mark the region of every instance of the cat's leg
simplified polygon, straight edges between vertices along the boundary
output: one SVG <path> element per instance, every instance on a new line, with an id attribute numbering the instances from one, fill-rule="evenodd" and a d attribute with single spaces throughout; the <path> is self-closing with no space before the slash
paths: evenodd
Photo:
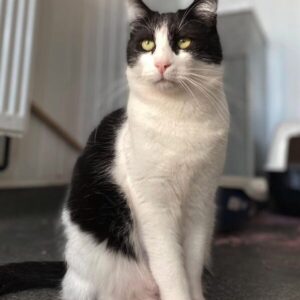
<path id="1" fill-rule="evenodd" d="M 190 226 L 188 225 L 186 229 L 189 229 L 189 232 L 187 232 L 184 244 L 184 250 L 189 284 L 192 297 L 192 300 L 204 300 L 203 289 L 201 279 L 204 266 L 205 257 L 206 253 L 206 232 L 204 228 L 201 228 L 202 224 L 200 222 L 196 222 L 193 224 L 189 222 Z"/>
<path id="2" fill-rule="evenodd" d="M 62 290 L 61 294 L 62 300 L 96 300 L 97 292 L 96 287 L 92 280 L 95 276 L 95 272 L 97 272 L 97 268 L 95 268 L 95 263 L 98 260 L 94 258 L 96 254 L 100 256 L 101 253 L 94 242 L 90 237 L 90 236 L 81 231 L 80 228 L 71 222 L 68 211 L 64 211 L 62 217 L 67 241 L 65 247 L 65 258 L 68 268 L 62 283 Z"/>
<path id="3" fill-rule="evenodd" d="M 182 247 L 180 241 L 178 240 L 179 236 L 179 224 L 167 213 L 165 214 L 157 209 L 158 210 L 153 209 L 151 212 L 152 216 L 152 221 L 143 221 L 142 230 L 147 253 L 149 257 L 149 262 L 152 273 L 159 287 L 161 298 L 163 300 L 191 300 L 189 291 L 186 272 L 184 267 L 184 263 L 182 253 Z"/>
<path id="4" fill-rule="evenodd" d="M 67 272 L 63 281 L 62 288 L 62 300 L 97 300 L 96 295 L 96 291 L 91 284 L 87 281 L 81 278 L 80 277 L 80 276 L 76 274 L 76 272 L 69 269 Z"/>
<path id="5" fill-rule="evenodd" d="M 149 265 L 153 276 L 158 286 L 160 294 L 161 300 L 191 300 L 182 252 L 181 229 L 181 204 L 174 193 L 173 189 L 159 184 L 151 184 L 149 179 L 147 186 L 140 186 L 144 192 L 142 196 L 134 200 L 136 208 L 136 212 L 138 224 L 142 239 L 149 261 Z"/>
<path id="6" fill-rule="evenodd" d="M 192 300 L 204 300 L 202 278 L 204 267 L 209 264 L 210 258 L 211 243 L 214 229 L 214 222 L 215 214 L 214 203 L 208 208 L 202 208 L 202 211 L 192 207 L 189 211 L 185 224 L 185 232 L 184 251 L 185 261 L 192 298 Z"/>

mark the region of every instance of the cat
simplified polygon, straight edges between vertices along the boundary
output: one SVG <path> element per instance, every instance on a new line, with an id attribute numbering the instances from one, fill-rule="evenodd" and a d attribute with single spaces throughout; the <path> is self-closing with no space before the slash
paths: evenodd
<path id="1" fill-rule="evenodd" d="M 229 116 L 222 83 L 222 50 L 216 26 L 217 3 L 213 0 L 195 0 L 190 7 L 176 13 L 160 14 L 151 10 L 141 0 L 128 0 L 128 13 L 130 24 L 130 36 L 127 49 L 129 96 L 127 108 L 116 111 L 106 117 L 92 134 L 84 151 L 76 165 L 70 192 L 63 214 L 63 222 L 67 239 L 65 256 L 68 267 L 63 283 L 62 300 L 204 300 L 201 276 L 205 265 L 209 264 L 211 242 L 214 228 L 215 210 L 214 198 L 224 163 L 229 125 Z"/>
<path id="2" fill-rule="evenodd" d="M 215 220 L 215 194 L 224 165 L 229 127 L 229 113 L 223 86 L 222 50 L 217 28 L 217 0 L 195 0 L 187 9 L 161 14 L 152 10 L 141 0 L 127 0 L 130 34 L 127 51 L 129 95 L 127 107 L 116 111 L 107 116 L 92 133 L 84 150 L 75 166 L 72 180 L 62 215 L 62 220 L 66 239 L 65 254 L 66 269 L 62 284 L 61 299 L 66 300 L 204 300 L 204 290 L 201 279 L 204 268 L 209 267 L 211 247 Z"/>

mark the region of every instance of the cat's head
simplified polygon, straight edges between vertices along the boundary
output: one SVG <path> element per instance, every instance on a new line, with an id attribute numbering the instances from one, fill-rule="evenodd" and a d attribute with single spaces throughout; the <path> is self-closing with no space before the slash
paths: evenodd
<path id="1" fill-rule="evenodd" d="M 217 30 L 217 0 L 195 0 L 186 10 L 180 10 L 175 13 L 171 13 L 161 14 L 153 11 L 141 0 L 127 0 L 128 6 L 128 13 L 130 24 L 130 38 L 128 44 L 127 54 L 128 68 L 127 72 L 129 80 L 142 85 L 148 85 L 164 90 L 199 82 L 204 80 L 213 74 L 212 70 L 218 67 L 222 61 L 222 50 L 219 37 Z"/>

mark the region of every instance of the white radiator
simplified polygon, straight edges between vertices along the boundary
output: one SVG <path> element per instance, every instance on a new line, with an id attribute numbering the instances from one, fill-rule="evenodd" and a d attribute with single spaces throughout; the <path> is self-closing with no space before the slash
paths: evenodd
<path id="1" fill-rule="evenodd" d="M 0 0 L 0 135 L 15 136 L 21 136 L 25 129 L 28 112 L 29 102 L 28 95 L 30 80 L 30 72 L 32 49 L 34 30 L 34 25 L 36 6 L 36 0 Z"/>

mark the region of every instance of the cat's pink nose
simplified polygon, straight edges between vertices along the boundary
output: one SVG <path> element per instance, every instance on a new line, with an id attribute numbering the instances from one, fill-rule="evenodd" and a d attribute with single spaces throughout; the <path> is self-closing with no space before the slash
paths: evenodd
<path id="1" fill-rule="evenodd" d="M 161 61 L 156 63 L 155 64 L 155 65 L 159 71 L 161 75 L 165 75 L 164 74 L 169 67 L 171 66 L 171 63 L 166 61 Z"/>

